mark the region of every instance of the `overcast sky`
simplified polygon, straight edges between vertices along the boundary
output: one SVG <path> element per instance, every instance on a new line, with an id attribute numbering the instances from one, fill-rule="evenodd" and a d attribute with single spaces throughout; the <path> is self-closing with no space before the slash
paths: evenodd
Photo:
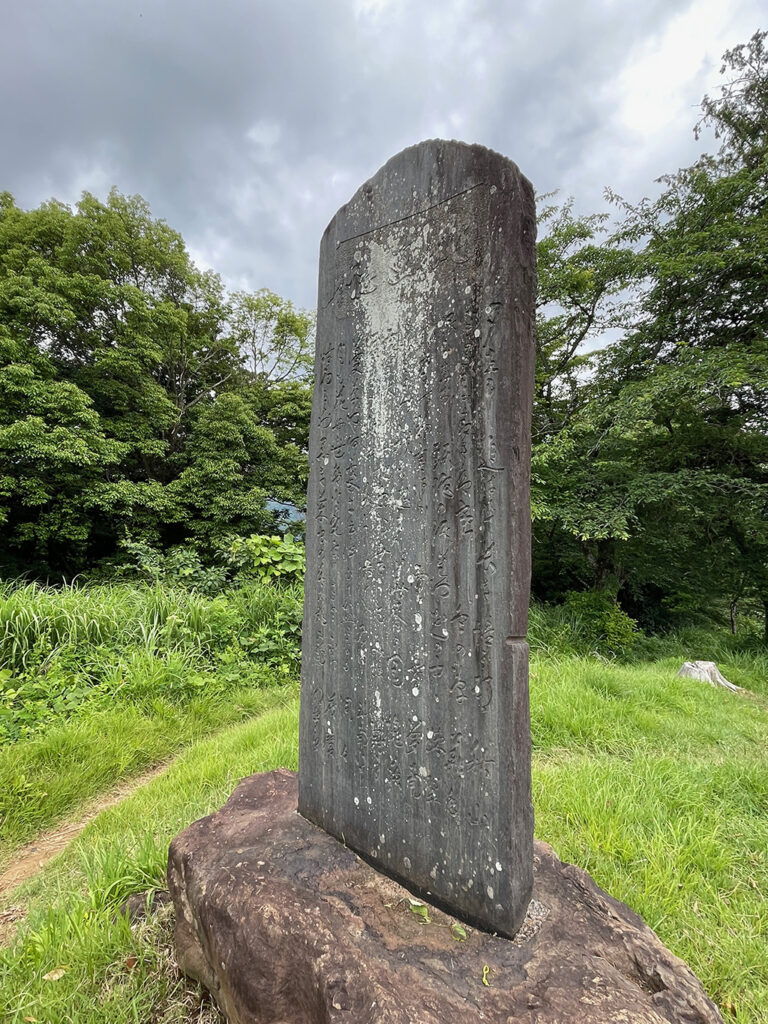
<path id="1" fill-rule="evenodd" d="M 146 197 L 154 212 L 182 233 L 198 264 L 218 270 L 231 287 L 269 288 L 307 308 L 315 305 L 319 239 L 333 212 L 392 155 L 422 138 L 444 137 L 485 144 L 514 159 L 540 192 L 559 189 L 585 213 L 603 207 L 602 190 L 609 185 L 632 201 L 652 192 L 654 177 L 692 162 L 702 149 L 715 149 L 710 138 L 692 139 L 701 95 L 717 87 L 721 53 L 766 26 L 756 0 L 215 0 L 17 0 L 4 6 L 0 44 L 0 190 L 9 189 L 24 208 L 53 196 L 72 203 L 85 188 L 103 197 L 111 186 Z"/>

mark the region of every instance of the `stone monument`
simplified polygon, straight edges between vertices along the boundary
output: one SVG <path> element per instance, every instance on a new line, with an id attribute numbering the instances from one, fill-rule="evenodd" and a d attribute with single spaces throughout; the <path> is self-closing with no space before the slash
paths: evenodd
<path id="1" fill-rule="evenodd" d="M 524 919 L 533 884 L 533 819 L 531 806 L 527 623 L 530 576 L 529 478 L 535 284 L 535 211 L 532 187 L 511 161 L 480 146 L 432 140 L 407 149 L 388 162 L 333 218 L 321 242 L 315 380 L 311 430 L 300 732 L 299 811 L 415 892 L 482 928 L 512 937 Z"/>
<path id="2" fill-rule="evenodd" d="M 438 1024 L 451 1020 L 600 1024 L 722 1024 L 722 1018 L 694 976 L 634 913 L 532 836 L 526 630 L 529 577 L 528 482 L 535 226 L 531 188 L 512 162 L 481 147 L 432 140 L 398 154 L 336 214 L 322 241 L 315 393 L 312 420 L 299 774 L 280 769 L 243 779 L 222 809 L 188 826 L 170 845 L 167 879 L 174 906 L 176 953 L 181 970 L 205 984 L 228 1019 L 243 1024 Z"/>

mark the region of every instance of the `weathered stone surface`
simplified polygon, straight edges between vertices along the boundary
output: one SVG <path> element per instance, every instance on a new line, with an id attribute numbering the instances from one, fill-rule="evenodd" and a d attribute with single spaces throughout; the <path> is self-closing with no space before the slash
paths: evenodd
<path id="1" fill-rule="evenodd" d="M 169 861 L 169 885 L 175 905 L 177 950 L 182 968 L 209 988 L 232 1024 L 331 1024 L 336 1021 L 423 1024 L 484 1021 L 490 1024 L 723 1024 L 720 1016 L 693 973 L 666 948 L 632 911 L 600 890 L 584 871 L 560 862 L 548 846 L 536 842 L 534 897 L 528 917 L 514 941 L 467 928 L 467 941 L 456 941 L 451 934 L 453 919 L 432 908 L 428 925 L 410 910 L 409 893 L 296 812 L 296 775 L 283 770 L 244 779 L 221 811 L 192 825 L 172 842 Z"/>
<path id="2" fill-rule="evenodd" d="M 389 873 L 487 928 L 511 935 L 523 919 L 531 892 L 533 827 L 530 793 L 527 618 L 530 572 L 529 468 L 535 274 L 535 212 L 531 186 L 511 161 L 480 146 L 430 140 L 392 158 L 334 217 L 321 244 L 314 404 L 311 424 L 301 712 L 299 811 Z"/>

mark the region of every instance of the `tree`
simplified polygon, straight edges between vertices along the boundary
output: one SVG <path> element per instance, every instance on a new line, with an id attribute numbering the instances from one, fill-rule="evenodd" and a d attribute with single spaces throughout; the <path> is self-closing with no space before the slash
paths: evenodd
<path id="1" fill-rule="evenodd" d="M 228 393 L 203 408 L 190 434 L 185 451 L 185 467 L 168 488 L 184 510 L 184 520 L 192 537 L 206 548 L 212 548 L 228 534 L 259 533 L 269 529 L 275 520 L 265 507 L 267 497 L 280 486 L 278 448 L 274 434 L 259 422 L 240 394 Z"/>
<path id="2" fill-rule="evenodd" d="M 768 641 L 768 305 L 765 300 L 766 264 L 768 260 L 768 66 L 764 46 L 766 33 L 757 33 L 749 43 L 725 53 L 723 70 L 732 74 L 716 98 L 705 98 L 703 123 L 712 125 L 723 142 L 718 157 L 704 156 L 693 166 L 661 179 L 661 196 L 633 207 L 624 203 L 623 239 L 639 248 L 638 267 L 644 290 L 634 328 L 603 358 L 599 374 L 614 433 L 622 430 L 633 471 L 633 489 L 639 499 L 637 535 L 647 548 L 657 546 L 676 567 L 678 580 L 684 581 L 691 565 L 700 572 L 701 604 L 748 591 L 764 607 Z M 679 550 L 657 538 L 673 522 Z M 701 551 L 709 553 L 711 572 L 701 560 Z M 692 599 L 691 587 L 679 586 L 677 596 L 683 591 Z"/>
<path id="3" fill-rule="evenodd" d="M 82 501 L 84 492 L 92 491 L 125 454 L 125 445 L 106 436 L 89 396 L 74 384 L 57 379 L 49 357 L 22 341 L 15 340 L 0 326 L 0 533 L 6 541 L 6 557 L 17 572 L 34 572 L 49 564 L 56 564 L 65 558 L 83 556 L 91 531 L 91 513 Z M 13 559 L 14 548 L 20 555 Z"/>
<path id="4" fill-rule="evenodd" d="M 720 72 L 731 76 L 721 89 L 719 96 L 705 96 L 702 101 L 702 117 L 695 129 L 697 139 L 704 127 L 713 127 L 716 138 L 721 138 L 720 163 L 728 171 L 738 170 L 741 166 L 752 170 L 758 167 L 766 160 L 768 113 L 768 51 L 766 47 L 767 32 L 758 30 L 747 43 L 738 45 L 725 53 Z"/>
<path id="5" fill-rule="evenodd" d="M 585 386 L 595 349 L 605 344 L 606 336 L 622 325 L 624 318 L 623 292 L 633 274 L 635 254 L 607 231 L 608 214 L 574 216 L 572 198 L 560 206 L 548 205 L 539 212 L 538 223 L 544 233 L 537 245 L 538 286 L 536 308 L 536 369 L 533 438 L 535 445 L 557 435 L 566 427 L 588 399 L 589 391 Z"/>
<path id="6" fill-rule="evenodd" d="M 766 341 L 765 265 L 768 257 L 767 190 L 768 73 L 764 32 L 724 55 L 725 83 L 718 96 L 704 98 L 698 130 L 713 126 L 721 151 L 661 180 L 660 197 L 632 206 L 613 196 L 624 218 L 612 233 L 596 239 L 588 232 L 601 221 L 574 222 L 569 210 L 544 219 L 553 235 L 539 243 L 541 279 L 533 469 L 534 521 L 534 590 L 552 599 L 574 586 L 606 588 L 618 594 L 626 607 L 648 625 L 658 625 L 665 614 L 729 606 L 751 596 L 765 608 L 768 635 L 768 356 Z M 616 326 L 619 334 L 590 356 L 583 351 L 582 330 Z M 551 298 L 565 297 L 553 314 Z M 584 261 L 602 271 L 591 277 Z M 610 293 L 614 283 L 628 292 Z M 608 280 L 607 295 L 597 286 Z"/>
<path id="7" fill-rule="evenodd" d="M 312 367 L 314 318 L 305 311 L 297 310 L 290 301 L 281 298 L 266 288 L 255 293 L 235 292 L 231 297 L 229 311 L 230 328 L 236 344 L 246 360 L 252 378 L 263 383 L 280 383 L 290 380 L 307 379 Z"/>
<path id="8" fill-rule="evenodd" d="M 270 497 L 299 499 L 306 476 L 306 452 L 302 437 L 306 384 L 302 384 L 311 336 L 311 317 L 270 293 L 228 295 L 216 274 L 200 272 L 193 264 L 180 235 L 152 215 L 145 200 L 112 192 L 104 203 L 86 192 L 74 210 L 54 200 L 28 212 L 19 209 L 7 193 L 0 195 L 0 396 L 6 399 L 0 414 L 0 535 L 7 571 L 33 567 L 35 571 L 72 573 L 116 551 L 121 538 L 130 535 L 163 545 L 188 541 L 209 545 L 225 531 L 251 530 L 275 524 L 264 503 Z"/>
<path id="9" fill-rule="evenodd" d="M 533 420 L 532 488 L 534 592 L 542 599 L 560 599 L 566 591 L 591 585 L 606 586 L 610 573 L 604 572 L 605 552 L 615 539 L 629 536 L 624 496 L 614 492 L 614 484 L 626 474 L 619 460 L 600 458 L 598 439 L 602 430 L 599 415 L 599 391 L 595 377 L 595 363 L 598 351 L 621 326 L 625 317 L 626 289 L 634 273 L 635 253 L 608 229 L 607 215 L 574 216 L 571 199 L 561 206 L 546 205 L 538 217 L 544 233 L 537 246 L 538 284 L 536 319 L 536 368 Z"/>

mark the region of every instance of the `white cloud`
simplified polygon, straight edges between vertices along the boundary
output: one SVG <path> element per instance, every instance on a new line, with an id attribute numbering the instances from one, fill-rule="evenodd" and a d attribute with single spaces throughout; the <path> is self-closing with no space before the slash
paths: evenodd
<path id="1" fill-rule="evenodd" d="M 650 189 L 653 177 L 694 160 L 700 147 L 691 134 L 701 94 L 716 85 L 720 54 L 728 46 L 747 39 L 760 24 L 757 0 L 656 0 L 633 4 L 617 0 L 521 0 L 512 6 L 504 0 L 309 0 L 219 1 L 215 8 L 173 0 L 138 11 L 113 0 L 97 5 L 39 0 L 10 6 L 0 37 L 0 92 L 13 100 L 0 106 L 0 138 L 14 141 L 3 153 L 1 185 L 30 207 L 53 195 L 72 202 L 84 187 L 103 195 L 112 186 L 144 195 L 154 211 L 182 233 L 199 260 L 236 286 L 269 287 L 306 307 L 315 303 L 318 240 L 337 208 L 396 151 L 423 138 L 439 136 L 484 143 L 517 161 L 540 192 L 559 187 L 585 211 L 600 206 L 603 185 L 610 184 L 634 200 Z"/>
<path id="2" fill-rule="evenodd" d="M 737 16 L 734 5 L 723 4 L 721 0 L 696 0 L 687 10 L 673 19 L 660 36 L 647 41 L 633 60 L 623 71 L 618 82 L 618 104 L 616 123 L 639 140 L 661 140 L 681 122 L 690 122 L 697 118 L 697 106 L 703 94 L 716 88 L 719 80 L 718 72 L 722 53 L 736 43 L 744 41 L 745 18 Z"/>

